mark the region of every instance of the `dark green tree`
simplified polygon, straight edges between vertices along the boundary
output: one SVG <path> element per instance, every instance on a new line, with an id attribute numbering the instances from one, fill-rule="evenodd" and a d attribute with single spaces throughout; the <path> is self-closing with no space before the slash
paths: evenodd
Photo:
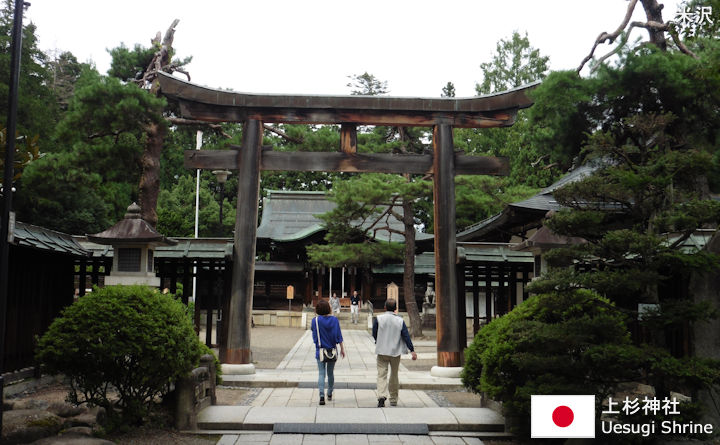
<path id="1" fill-rule="evenodd" d="M 140 163 L 146 138 L 145 128 L 150 125 L 163 125 L 162 112 L 165 106 L 165 101 L 149 95 L 133 84 L 122 83 L 118 79 L 101 76 L 94 70 L 86 69 L 76 84 L 75 92 L 64 118 L 57 127 L 56 138 L 64 143 L 62 153 L 53 158 L 43 159 L 28 167 L 28 175 L 18 196 L 18 213 L 25 220 L 69 233 L 93 233 L 101 223 L 100 232 L 121 218 L 129 203 L 137 199 L 137 183 L 140 177 Z M 66 173 L 59 170 L 68 168 L 81 177 L 100 179 L 97 188 L 86 189 L 81 185 L 86 181 L 81 181 L 75 186 L 66 187 L 58 182 L 66 180 Z M 103 200 L 109 210 L 97 213 L 97 219 L 85 217 L 86 204 L 96 199 Z M 63 206 L 50 205 L 51 201 L 64 202 Z M 41 171 L 48 175 L 42 179 L 35 174 Z M 65 191 L 71 195 L 62 197 L 59 191 Z"/>
<path id="2" fill-rule="evenodd" d="M 135 44 L 131 50 L 122 43 L 119 47 L 111 48 L 108 52 L 112 58 L 110 68 L 107 72 L 108 76 L 114 77 L 127 82 L 134 81 L 141 79 L 150 63 L 153 60 L 157 47 L 144 47 L 139 44 Z"/>
<path id="3" fill-rule="evenodd" d="M 51 81 L 50 73 L 47 68 L 47 56 L 37 46 L 36 26 L 24 20 L 22 47 L 22 56 L 20 62 L 21 75 L 19 81 L 17 125 L 17 134 L 31 139 L 37 136 L 41 152 L 52 150 L 52 133 L 59 117 L 59 108 L 54 94 L 49 85 Z M 7 121 L 9 84 L 10 79 L 11 39 L 14 10 L 14 2 L 5 0 L 0 9 L 0 121 L 4 126 Z"/>
<path id="4" fill-rule="evenodd" d="M 453 83 L 449 82 L 442 88 L 442 92 L 441 97 L 455 97 L 455 87 Z"/>
<path id="5" fill-rule="evenodd" d="M 364 72 L 363 74 L 347 76 L 351 81 L 346 85 L 351 88 L 351 95 L 369 95 L 371 96 L 386 94 L 389 92 L 387 84 L 387 81 L 382 81 L 376 78 L 374 75 Z"/>
<path id="6" fill-rule="evenodd" d="M 17 195 L 16 208 L 18 212 L 18 219 L 49 228 L 72 234 L 96 233 L 105 230 L 117 221 L 118 217 L 112 206 L 100 192 L 122 194 L 122 187 L 119 183 L 114 186 L 104 182 L 100 173 L 88 171 L 80 166 L 80 154 L 73 152 L 51 153 L 32 163 L 25 169 Z M 127 205 L 130 190 L 124 190 L 125 194 L 123 201 Z"/>
<path id="7" fill-rule="evenodd" d="M 534 144 L 530 136 L 535 130 L 528 122 L 526 110 L 520 110 L 513 126 L 509 128 L 471 129 L 456 129 L 454 133 L 454 145 L 472 155 L 489 155 L 506 157 L 510 164 L 510 175 L 504 178 L 497 177 L 460 176 L 456 177 L 457 227 L 463 228 L 498 213 L 508 203 L 524 199 L 536 193 L 537 188 L 549 185 L 560 172 L 542 145 Z M 527 33 L 523 38 L 517 31 L 510 38 L 499 41 L 491 62 L 481 63 L 483 83 L 475 86 L 479 94 L 495 93 L 543 79 L 547 71 L 548 57 L 541 55 L 539 50 L 531 47 Z"/>
<path id="8" fill-rule="evenodd" d="M 531 46 L 527 33 L 523 36 L 515 30 L 509 39 L 502 39 L 497 43 L 495 52 L 490 62 L 481 63 L 480 67 L 483 73 L 483 79 L 481 83 L 476 84 L 476 90 L 478 94 L 487 94 L 506 90 L 533 82 L 542 78 L 548 70 L 549 57 L 540 55 L 539 50 Z"/>
<path id="9" fill-rule="evenodd" d="M 68 108 L 70 101 L 74 94 L 75 86 L 84 70 L 91 69 L 91 66 L 85 63 L 79 63 L 76 58 L 72 53 L 65 51 L 50 59 L 47 66 L 50 72 L 50 81 L 49 85 L 57 97 L 58 105 L 63 112 Z"/>
<path id="10" fill-rule="evenodd" d="M 596 164 L 596 174 L 558 190 L 553 196 L 563 208 L 544 223 L 557 234 L 582 238 L 587 242 L 551 250 L 546 257 L 552 268 L 529 287 L 535 293 L 591 289 L 612 301 L 628 318 L 628 327 L 644 334 L 635 338 L 639 348 L 654 347 L 678 357 L 693 355 L 692 337 L 685 343 L 678 341 L 678 332 L 702 333 L 705 321 L 717 315 L 717 309 L 698 294 L 688 284 L 695 273 L 715 273 L 720 265 L 720 258 L 697 245 L 694 238 L 701 228 L 716 233 L 720 219 L 720 203 L 709 198 L 717 183 L 720 109 L 720 68 L 716 50 L 698 52 L 697 59 L 680 51 L 664 51 L 655 46 L 645 46 L 622 52 L 621 62 L 615 67 L 600 65 L 592 77 L 581 79 L 574 73 L 555 73 L 537 90 L 538 121 L 558 137 L 554 139 L 559 148 L 569 153 L 577 149 L 564 144 L 583 144 L 578 158 Z M 705 367 L 685 364 L 675 358 L 665 358 L 660 362 L 669 369 L 680 370 L 695 384 L 682 386 L 670 378 L 651 381 L 659 398 L 681 388 L 692 392 L 718 383 L 707 376 Z M 576 104 L 569 120 L 557 113 L 570 109 L 568 97 Z M 654 309 L 644 310 L 639 304 L 647 304 Z"/>
<path id="11" fill-rule="evenodd" d="M 196 181 L 194 176 L 186 175 L 179 177 L 173 188 L 161 190 L 158 199 L 158 223 L 157 230 L 164 235 L 182 237 L 193 237 L 194 231 Z M 200 207 L 198 227 L 199 236 L 203 237 L 228 236 L 232 234 L 229 229 L 235 226 L 235 212 L 230 197 L 224 195 L 223 225 L 219 226 L 219 199 L 214 190 L 214 178 L 210 172 L 203 172 L 200 187 Z"/>
<path id="12" fill-rule="evenodd" d="M 30 163 L 40 158 L 38 140 L 37 136 L 31 139 L 25 138 L 24 137 L 22 143 L 16 145 L 15 150 L 15 158 L 13 163 L 14 167 L 14 175 L 13 179 L 16 180 L 20 178 L 25 167 Z M 1 123 L 0 126 L 0 171 L 4 171 L 5 159 L 7 144 L 7 131 Z"/>

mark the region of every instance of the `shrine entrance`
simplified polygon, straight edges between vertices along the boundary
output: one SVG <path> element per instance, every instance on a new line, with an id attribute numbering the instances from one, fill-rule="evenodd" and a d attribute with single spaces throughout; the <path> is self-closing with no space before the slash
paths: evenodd
<path id="1" fill-rule="evenodd" d="M 185 151 L 185 166 L 194 169 L 235 169 L 239 178 L 230 304 L 227 316 L 227 335 L 220 347 L 220 358 L 223 363 L 251 364 L 250 342 L 260 170 L 359 172 L 426 174 L 433 176 L 435 240 L 435 274 L 437 347 L 438 367 L 462 367 L 465 336 L 461 331 L 464 327 L 464 295 L 459 295 L 457 267 L 454 176 L 460 174 L 507 175 L 509 168 L 507 160 L 493 157 L 466 156 L 454 152 L 453 127 L 478 128 L 507 127 L 514 123 L 518 109 L 531 106 L 532 102 L 525 93 L 536 84 L 488 96 L 471 98 L 407 98 L 376 96 L 301 96 L 246 94 L 205 88 L 162 73 L 158 77 L 161 93 L 170 100 L 178 103 L 183 117 L 208 122 L 243 122 L 243 145 L 232 150 Z M 274 152 L 262 148 L 263 123 L 314 124 L 336 124 L 340 126 L 340 152 Z M 357 125 L 406 126 L 430 127 L 433 131 L 433 153 L 424 155 L 404 154 L 357 154 Z"/>

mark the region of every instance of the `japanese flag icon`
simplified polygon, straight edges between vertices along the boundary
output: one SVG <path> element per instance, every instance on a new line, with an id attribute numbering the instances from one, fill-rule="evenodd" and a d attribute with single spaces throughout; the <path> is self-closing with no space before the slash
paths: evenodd
<path id="1" fill-rule="evenodd" d="M 595 438 L 595 395 L 531 395 L 531 438 Z"/>

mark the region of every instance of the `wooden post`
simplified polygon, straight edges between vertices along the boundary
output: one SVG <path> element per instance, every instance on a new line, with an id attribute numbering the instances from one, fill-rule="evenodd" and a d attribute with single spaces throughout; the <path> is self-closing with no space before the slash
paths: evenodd
<path id="1" fill-rule="evenodd" d="M 353 153 L 353 154 L 357 152 L 357 128 L 355 124 L 341 124 L 341 151 L 344 153 Z"/>
<path id="2" fill-rule="evenodd" d="M 169 289 L 170 293 L 175 294 L 177 291 L 177 280 L 178 260 L 170 260 L 163 263 L 169 265 L 170 269 L 170 278 Z"/>
<path id="3" fill-rule="evenodd" d="M 458 312 L 457 330 L 462 352 L 467 345 L 467 324 L 466 301 L 465 272 L 465 267 L 461 264 L 456 264 L 457 290 Z"/>
<path id="4" fill-rule="evenodd" d="M 316 306 L 319 300 L 322 299 L 323 295 L 323 290 L 325 270 L 324 267 L 320 267 L 318 270 L 317 294 L 314 298 L 313 301 L 313 306 Z"/>
<path id="5" fill-rule="evenodd" d="M 473 306 L 473 335 L 476 335 L 480 328 L 479 321 L 479 285 L 478 266 L 473 264 L 472 271 L 472 284 Z"/>
<path id="6" fill-rule="evenodd" d="M 509 281 L 510 293 L 510 297 L 509 312 L 517 306 L 517 270 L 516 266 L 511 264 L 510 267 Z"/>
<path id="7" fill-rule="evenodd" d="M 98 264 L 98 262 L 94 260 L 90 260 L 89 263 L 91 267 L 92 271 L 91 272 L 91 284 L 94 286 L 99 285 Z"/>
<path id="8" fill-rule="evenodd" d="M 79 268 L 79 281 L 78 288 L 79 292 L 78 296 L 81 297 L 85 295 L 86 283 L 86 268 L 87 264 L 85 260 L 81 260 Z"/>
<path id="9" fill-rule="evenodd" d="M 189 294 L 191 293 L 192 285 L 192 269 L 189 258 L 184 258 L 183 261 L 183 275 L 182 273 L 183 291 L 182 300 L 183 304 L 188 305 L 189 303 Z"/>
<path id="10" fill-rule="evenodd" d="M 314 271 L 311 269 L 307 271 L 306 270 L 305 287 L 306 290 L 304 298 L 304 302 L 306 306 L 312 306 L 313 301 L 312 298 L 314 286 Z"/>
<path id="11" fill-rule="evenodd" d="M 254 279 L 254 263 L 256 248 L 256 231 L 257 227 L 262 133 L 262 121 L 248 118 L 243 127 L 243 142 L 237 158 L 238 178 L 236 220 L 234 240 L 232 287 L 228 317 L 228 331 L 227 344 L 220 348 L 220 358 L 222 362 L 232 364 L 251 364 L 250 340 Z"/>
<path id="12" fill-rule="evenodd" d="M 490 323 L 493 318 L 493 306 L 492 283 L 492 269 L 490 264 L 487 263 L 484 265 L 485 269 L 485 295 L 486 317 L 486 324 Z"/>
<path id="13" fill-rule="evenodd" d="M 348 297 L 352 296 L 354 292 L 356 289 L 356 266 L 351 266 L 348 272 L 350 284 L 349 283 L 349 288 Z"/>
<path id="14" fill-rule="evenodd" d="M 436 319 L 438 366 L 445 367 L 462 367 L 463 349 L 457 326 L 460 321 L 460 313 L 457 294 L 456 265 L 456 244 L 455 197 L 454 178 L 455 172 L 452 133 L 452 126 L 445 124 L 435 125 L 433 132 L 433 145 L 434 149 L 433 164 L 434 177 L 433 184 L 435 235 L 435 263 Z"/>

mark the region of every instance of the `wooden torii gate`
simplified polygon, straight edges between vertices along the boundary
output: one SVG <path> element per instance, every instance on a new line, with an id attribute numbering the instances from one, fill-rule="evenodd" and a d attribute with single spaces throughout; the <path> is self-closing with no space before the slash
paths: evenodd
<path id="1" fill-rule="evenodd" d="M 488 128 L 512 126 L 518 109 L 532 106 L 525 92 L 535 84 L 488 96 L 469 98 L 406 98 L 379 96 L 327 96 L 247 94 L 205 88 L 161 73 L 159 80 L 161 94 L 178 103 L 183 117 L 208 122 L 240 122 L 244 123 L 242 145 L 231 150 L 215 151 L 185 151 L 185 166 L 192 169 L 238 169 L 237 213 L 234 240 L 232 287 L 229 309 L 226 344 L 220 346 L 220 358 L 223 363 L 250 364 L 250 336 L 260 170 L 369 172 L 429 174 L 433 176 L 434 193 L 436 322 L 438 367 L 462 367 L 465 336 L 464 295 L 458 295 L 455 236 L 456 232 L 454 175 L 462 174 L 506 175 L 509 168 L 505 158 L 466 156 L 454 152 L 452 127 Z M 263 123 L 318 124 L 341 124 L 340 152 L 276 152 L 262 149 Z M 420 126 L 433 128 L 433 155 L 357 154 L 357 125 Z"/>

